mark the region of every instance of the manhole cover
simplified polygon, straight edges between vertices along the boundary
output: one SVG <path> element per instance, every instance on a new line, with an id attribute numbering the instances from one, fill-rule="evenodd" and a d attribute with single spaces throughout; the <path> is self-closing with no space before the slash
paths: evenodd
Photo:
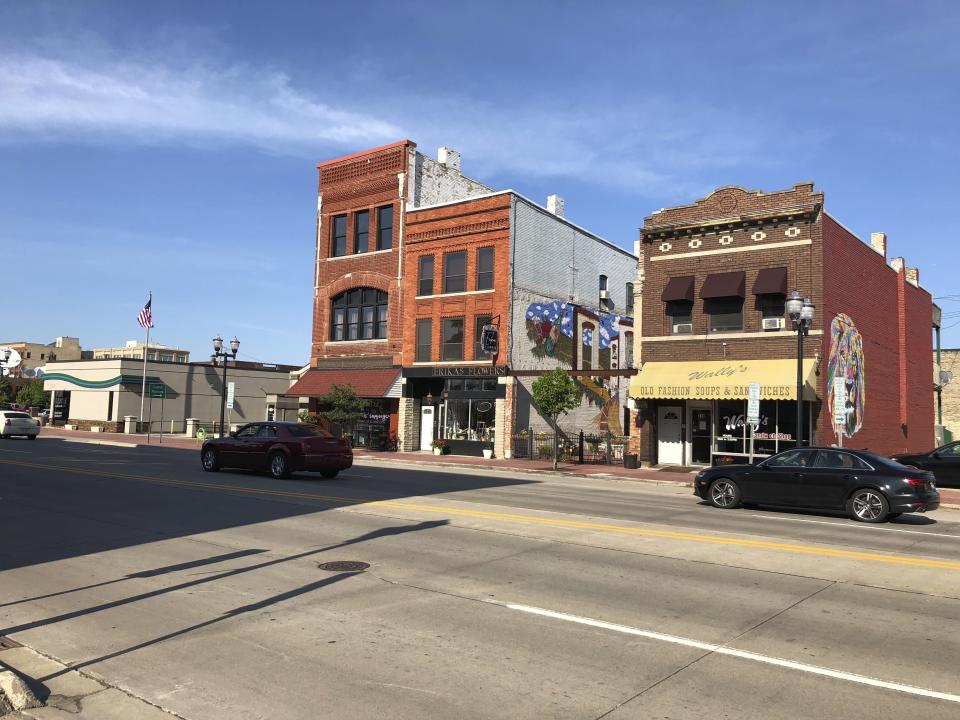
<path id="1" fill-rule="evenodd" d="M 333 562 L 322 563 L 318 565 L 318 569 L 331 572 L 360 572 L 365 570 L 370 567 L 369 563 L 358 561 L 331 561 Z"/>
<path id="2" fill-rule="evenodd" d="M 15 641 L 9 638 L 4 636 L 0 636 L 0 651 L 14 648 L 22 646 Z"/>

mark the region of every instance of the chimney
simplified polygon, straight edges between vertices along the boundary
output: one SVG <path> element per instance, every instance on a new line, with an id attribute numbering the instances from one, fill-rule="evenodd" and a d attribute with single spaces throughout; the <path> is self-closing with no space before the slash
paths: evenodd
<path id="1" fill-rule="evenodd" d="M 915 267 L 907 267 L 905 273 L 906 271 L 906 281 L 910 283 L 916 287 L 919 287 L 919 269 Z"/>
<path id="2" fill-rule="evenodd" d="M 903 271 L 905 265 L 905 261 L 903 257 L 899 257 L 891 259 L 890 263 L 890 267 L 899 273 Z"/>
<path id="3" fill-rule="evenodd" d="M 459 173 L 461 165 L 461 157 L 459 152 L 449 147 L 440 147 L 438 150 L 438 162 L 442 164 L 448 169 Z"/>
<path id="4" fill-rule="evenodd" d="M 547 210 L 551 213 L 559 217 L 564 217 L 565 203 L 564 199 L 557 195 L 549 195 L 547 198 Z"/>
<path id="5" fill-rule="evenodd" d="M 887 238 L 886 233 L 880 232 L 872 232 L 870 242 L 871 246 L 875 251 L 886 259 Z"/>

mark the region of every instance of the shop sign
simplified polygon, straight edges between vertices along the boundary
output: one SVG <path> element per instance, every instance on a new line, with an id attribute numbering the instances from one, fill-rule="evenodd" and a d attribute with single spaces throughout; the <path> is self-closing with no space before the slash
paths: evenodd
<path id="1" fill-rule="evenodd" d="M 750 425 L 755 425 L 759 423 L 761 387 L 759 383 L 751 383 L 748 388 L 747 421 Z"/>
<path id="2" fill-rule="evenodd" d="M 496 377 L 505 376 L 509 375 L 507 366 L 450 366 L 448 367 L 440 366 L 431 368 L 431 376 L 436 377 Z"/>

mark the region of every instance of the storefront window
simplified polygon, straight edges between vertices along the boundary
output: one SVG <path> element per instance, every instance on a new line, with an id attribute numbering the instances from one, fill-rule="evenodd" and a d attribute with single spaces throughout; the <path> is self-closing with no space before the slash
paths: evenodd
<path id="1" fill-rule="evenodd" d="M 447 399 L 446 406 L 444 428 L 444 437 L 453 440 L 461 440 L 478 441 L 489 440 L 494 427 L 495 419 L 495 399 Z"/>
<path id="2" fill-rule="evenodd" d="M 765 401 L 761 401 L 759 422 L 754 428 L 754 445 L 753 452 L 755 456 L 768 456 L 795 447 L 795 417 L 796 407 L 794 402 Z M 747 402 L 741 400 L 717 402 L 716 437 L 715 455 L 750 455 L 750 429 L 746 422 Z"/>

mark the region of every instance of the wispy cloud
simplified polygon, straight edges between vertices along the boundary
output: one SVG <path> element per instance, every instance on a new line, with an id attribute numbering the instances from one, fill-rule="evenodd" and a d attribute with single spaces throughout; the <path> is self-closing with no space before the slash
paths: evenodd
<path id="1" fill-rule="evenodd" d="M 9 138 L 30 135 L 52 140 L 108 137 L 115 141 L 118 135 L 133 141 L 153 143 L 171 141 L 242 142 L 270 148 L 285 143 L 333 144 L 378 142 L 396 137 L 401 132 L 396 126 L 372 116 L 336 108 L 292 87 L 287 75 L 239 66 L 218 69 L 198 65 L 182 68 L 126 61 L 97 66 L 32 54 L 0 55 L 0 132 Z"/>
<path id="2" fill-rule="evenodd" d="M 701 102 L 692 114 L 682 98 L 579 98 L 575 101 L 531 92 L 506 96 L 494 89 L 484 98 L 398 87 L 376 68 L 365 70 L 365 81 L 349 92 L 331 83 L 326 89 L 298 87 L 283 73 L 245 65 L 221 66 L 200 61 L 178 67 L 175 62 L 91 52 L 79 61 L 28 50 L 0 56 L 0 141 L 42 140 L 49 141 L 211 145 L 240 142 L 273 152 L 318 155 L 412 137 L 428 146 L 451 143 L 463 152 L 470 172 L 484 179 L 494 176 L 578 179 L 641 192 L 655 188 L 685 192 L 703 186 L 704 173 L 758 159 L 773 145 L 769 121 L 764 127 L 727 108 L 708 108 Z M 357 109 L 380 107 L 379 116 Z"/>

